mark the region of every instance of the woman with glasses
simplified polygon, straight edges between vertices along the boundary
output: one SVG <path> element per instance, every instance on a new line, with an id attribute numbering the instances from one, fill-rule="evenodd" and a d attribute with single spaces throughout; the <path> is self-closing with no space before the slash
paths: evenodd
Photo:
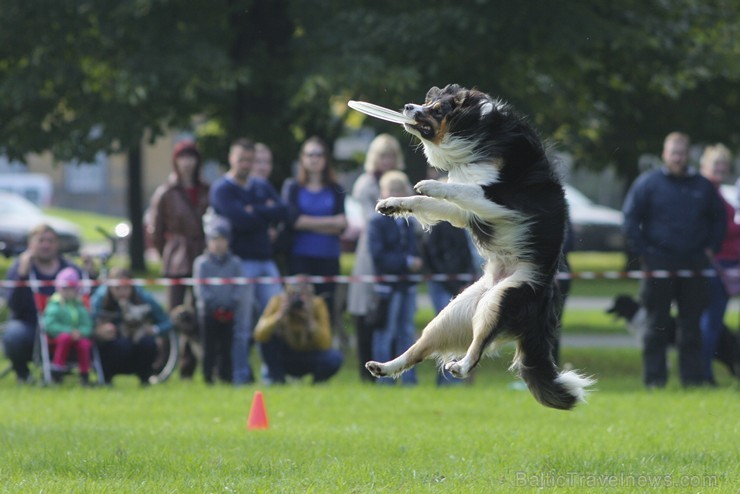
<path id="1" fill-rule="evenodd" d="M 285 181 L 282 191 L 283 200 L 288 207 L 288 227 L 292 233 L 288 251 L 288 274 L 305 274 L 319 276 L 335 276 L 339 274 L 340 266 L 340 236 L 347 226 L 344 206 L 345 192 L 336 181 L 329 151 L 325 142 L 318 137 L 311 137 L 302 144 L 299 157 L 296 177 Z M 334 307 L 334 296 L 335 282 L 315 284 L 316 294 L 325 298 L 331 312 Z"/>

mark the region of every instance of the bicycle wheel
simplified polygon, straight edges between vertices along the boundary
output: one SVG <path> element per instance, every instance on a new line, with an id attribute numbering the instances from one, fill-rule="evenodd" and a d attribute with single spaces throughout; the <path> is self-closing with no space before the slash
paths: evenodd
<path id="1" fill-rule="evenodd" d="M 164 382 L 168 379 L 177 367 L 179 356 L 179 342 L 177 333 L 174 330 L 167 333 L 157 338 L 159 353 L 156 362 L 154 375 L 150 379 L 150 384 L 156 384 Z"/>

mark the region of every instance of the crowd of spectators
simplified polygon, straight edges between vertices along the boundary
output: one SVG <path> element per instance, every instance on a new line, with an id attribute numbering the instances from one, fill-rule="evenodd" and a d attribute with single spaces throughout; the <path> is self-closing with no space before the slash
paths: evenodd
<path id="1" fill-rule="evenodd" d="M 412 218 L 399 220 L 375 213 L 378 198 L 413 194 L 397 139 L 382 133 L 369 145 L 363 172 L 355 181 L 350 195 L 361 205 L 364 227 L 358 239 L 352 276 L 400 275 L 401 282 L 352 281 L 343 306 L 333 278 L 340 274 L 341 236 L 348 224 L 345 209 L 346 192 L 336 178 L 330 150 L 322 138 L 310 137 L 301 145 L 294 175 L 283 183 L 280 193 L 270 182 L 273 156 L 269 146 L 240 137 L 229 148 L 227 172 L 209 187 L 200 177 L 201 155 L 194 141 L 180 141 L 173 150 L 171 175 L 152 196 L 145 220 L 146 230 L 162 259 L 162 275 L 169 278 L 260 278 L 259 282 L 242 284 L 174 283 L 168 287 L 164 303 L 147 290 L 131 285 L 132 273 L 115 267 L 94 294 L 83 292 L 80 281 L 86 273 L 59 253 L 57 235 L 49 225 L 38 226 L 29 237 L 28 246 L 8 270 L 7 279 L 22 282 L 5 293 L 10 313 L 3 336 L 4 349 L 19 383 L 33 382 L 29 366 L 39 328 L 43 328 L 54 382 L 62 382 L 70 355 L 78 363 L 81 385 L 89 386 L 90 356 L 93 345 L 99 354 L 103 383 L 111 385 L 116 374 L 134 374 L 145 387 L 150 383 L 161 358 L 161 337 L 174 328 L 168 312 L 180 306 L 191 306 L 198 319 L 198 348 L 182 347 L 180 376 L 191 379 L 198 364 L 207 385 L 220 381 L 238 386 L 256 382 L 280 384 L 309 375 L 314 383 L 326 382 L 340 370 L 347 348 L 338 349 L 342 311 L 351 314 L 361 382 L 375 382 L 363 365 L 368 360 L 386 361 L 403 352 L 415 340 L 416 284 L 405 276 L 419 273 L 480 275 L 480 261 L 466 232 L 443 223 L 424 233 Z M 733 208 L 721 198 L 718 188 L 731 172 L 731 155 L 722 144 L 706 148 L 699 171 L 689 167 L 690 140 L 676 131 L 665 137 L 662 168 L 643 173 L 632 186 L 624 202 L 624 231 L 631 250 L 638 255 L 644 270 L 701 270 L 712 265 L 719 271 L 740 266 L 740 228 Z M 725 278 L 699 277 L 643 278 L 639 292 L 647 313 L 647 326 L 642 344 L 644 385 L 663 388 L 668 380 L 665 327 L 673 302 L 677 303 L 680 334 L 678 340 L 680 382 L 685 386 L 715 385 L 711 362 L 730 294 Z M 434 308 L 438 313 L 468 282 L 453 278 L 427 283 Z M 251 363 L 257 345 L 263 366 L 258 372 Z M 406 372 L 401 383 L 415 385 L 416 374 Z M 440 374 L 438 384 L 456 383 L 452 377 Z M 287 274 L 291 283 L 279 282 Z"/>

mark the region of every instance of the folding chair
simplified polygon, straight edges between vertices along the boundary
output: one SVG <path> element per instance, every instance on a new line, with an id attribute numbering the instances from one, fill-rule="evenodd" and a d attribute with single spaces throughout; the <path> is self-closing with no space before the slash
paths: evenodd
<path id="1" fill-rule="evenodd" d="M 37 314 L 37 326 L 36 337 L 34 341 L 34 361 L 38 363 L 42 372 L 42 382 L 46 385 L 52 384 L 51 365 L 51 361 L 49 349 L 49 339 L 44 326 L 43 317 L 43 313 L 50 297 L 39 292 L 35 277 L 31 274 L 29 278 L 30 285 L 33 293 Z M 102 368 L 102 364 L 96 344 L 93 342 L 91 353 L 91 368 L 95 372 L 98 384 L 104 384 L 105 380 Z M 72 373 L 77 366 L 76 361 L 68 361 L 64 372 L 65 374 Z M 89 293 L 83 293 L 83 300 L 86 308 L 89 310 Z"/>

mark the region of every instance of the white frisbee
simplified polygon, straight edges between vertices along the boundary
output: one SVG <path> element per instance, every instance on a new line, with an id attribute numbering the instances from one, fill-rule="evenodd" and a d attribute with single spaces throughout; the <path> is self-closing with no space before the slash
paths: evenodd
<path id="1" fill-rule="evenodd" d="M 414 124 L 416 121 L 408 117 L 399 112 L 366 102 L 350 100 L 348 104 L 349 107 L 373 117 L 395 123 L 403 124 L 405 123 L 410 124 Z"/>

